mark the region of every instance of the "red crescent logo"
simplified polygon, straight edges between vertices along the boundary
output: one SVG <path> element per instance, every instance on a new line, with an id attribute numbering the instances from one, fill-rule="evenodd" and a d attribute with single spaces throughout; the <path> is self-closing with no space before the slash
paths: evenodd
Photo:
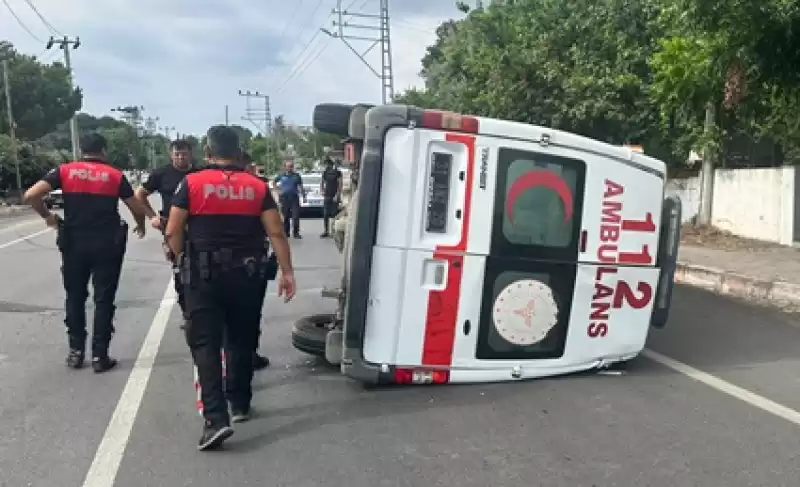
<path id="1" fill-rule="evenodd" d="M 560 175 L 553 171 L 549 170 L 534 170 L 524 174 L 515 181 L 509 189 L 507 195 L 505 209 L 510 221 L 514 223 L 513 212 L 513 208 L 516 201 L 521 194 L 530 189 L 542 186 L 553 190 L 560 198 L 564 206 L 565 216 L 565 221 L 569 221 L 573 214 L 573 207 L 572 194 L 570 188 Z"/>

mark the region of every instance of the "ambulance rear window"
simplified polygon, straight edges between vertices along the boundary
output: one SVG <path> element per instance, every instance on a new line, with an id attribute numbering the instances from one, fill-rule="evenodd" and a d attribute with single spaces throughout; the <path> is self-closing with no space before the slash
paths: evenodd
<path id="1" fill-rule="evenodd" d="M 535 246 L 556 249 L 577 248 L 580 213 L 579 203 L 582 199 L 585 165 L 583 161 L 540 153 L 506 148 L 499 150 L 493 246 L 497 243 L 503 248 L 502 252 L 514 252 L 514 248 Z"/>

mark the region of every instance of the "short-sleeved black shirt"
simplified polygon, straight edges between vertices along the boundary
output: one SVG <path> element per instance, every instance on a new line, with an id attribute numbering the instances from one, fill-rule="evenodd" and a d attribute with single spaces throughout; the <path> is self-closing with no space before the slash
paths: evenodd
<path id="1" fill-rule="evenodd" d="M 65 227 L 77 233 L 96 235 L 110 235 L 119 228 L 121 219 L 118 209 L 118 200 L 133 197 L 133 190 L 129 181 L 122 172 L 101 159 L 93 158 L 84 158 L 84 160 L 61 164 L 42 178 L 54 189 L 62 190 L 64 206 Z"/>
<path id="2" fill-rule="evenodd" d="M 260 216 L 265 211 L 278 209 L 269 189 L 262 180 L 237 167 L 231 166 L 210 166 L 194 172 L 181 181 L 172 199 L 172 206 L 189 211 L 188 224 L 188 239 L 199 250 L 211 250 L 223 248 L 240 249 L 263 249 L 265 234 Z M 255 199 L 248 199 L 241 196 L 251 190 Z M 217 187 L 222 191 L 221 195 L 210 191 Z"/>
<path id="3" fill-rule="evenodd" d="M 149 193 L 159 193 L 162 201 L 162 207 L 158 214 L 165 218 L 168 217 L 172 198 L 179 184 L 186 175 L 198 169 L 191 167 L 187 170 L 181 170 L 170 164 L 158 168 L 152 171 L 146 182 L 141 186 Z"/>
<path id="4" fill-rule="evenodd" d="M 336 196 L 342 176 L 341 171 L 332 166 L 325 169 L 322 174 L 322 180 L 324 183 L 324 197 L 329 198 Z"/>

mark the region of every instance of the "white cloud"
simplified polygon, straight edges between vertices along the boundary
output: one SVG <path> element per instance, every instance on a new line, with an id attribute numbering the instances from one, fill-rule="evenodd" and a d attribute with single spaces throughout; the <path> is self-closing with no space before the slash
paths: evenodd
<path id="1" fill-rule="evenodd" d="M 144 105 L 146 116 L 159 116 L 161 123 L 177 127 L 179 132 L 201 133 L 211 124 L 224 122 L 225 105 L 229 105 L 230 123 L 245 123 L 240 120 L 245 110 L 245 99 L 237 95 L 238 90 L 255 90 L 272 95 L 273 115 L 281 113 L 292 123 L 309 124 L 314 104 L 322 102 L 381 102 L 381 82 L 340 40 L 318 34 L 307 50 L 302 50 L 320 26 L 331 28 L 331 11 L 337 0 L 198 0 L 190 3 L 171 0 L 32 0 L 41 14 L 61 33 L 80 37 L 82 46 L 72 56 L 76 81 L 84 90 L 84 111 L 97 115 L 108 114 L 111 108 L 123 105 Z M 434 28 L 443 20 L 460 15 L 452 0 L 393 0 L 392 5 L 392 50 L 396 93 L 422 83 L 418 76 L 421 58 L 435 37 Z M 57 60 L 62 54 L 56 49 L 46 52 L 43 44 L 52 33 L 23 0 L 7 0 L 21 20 L 42 42 L 35 41 L 8 12 L 4 5 L 0 5 L 0 39 L 10 40 L 21 52 L 37 55 L 43 53 L 43 60 Z M 361 12 L 377 14 L 378 0 L 344 1 L 344 7 L 352 3 Z M 378 45 L 366 57 L 371 66 L 380 72 L 380 50 Z M 377 33 L 363 29 L 347 29 L 350 34 L 371 36 Z M 377 25 L 375 19 L 353 18 L 350 23 Z M 349 41 L 360 51 L 370 46 L 365 41 Z"/>

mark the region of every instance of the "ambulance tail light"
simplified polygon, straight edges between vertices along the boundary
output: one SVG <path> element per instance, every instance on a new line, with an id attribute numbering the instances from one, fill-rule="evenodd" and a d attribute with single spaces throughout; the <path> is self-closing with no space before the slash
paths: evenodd
<path id="1" fill-rule="evenodd" d="M 422 127 L 432 129 L 464 132 L 477 134 L 479 130 L 479 122 L 477 117 L 465 116 L 454 112 L 433 110 L 424 110 L 422 116 Z"/>
<path id="2" fill-rule="evenodd" d="M 397 384 L 445 384 L 449 382 L 449 372 L 442 370 L 416 369 L 398 368 L 394 370 L 394 382 Z"/>

